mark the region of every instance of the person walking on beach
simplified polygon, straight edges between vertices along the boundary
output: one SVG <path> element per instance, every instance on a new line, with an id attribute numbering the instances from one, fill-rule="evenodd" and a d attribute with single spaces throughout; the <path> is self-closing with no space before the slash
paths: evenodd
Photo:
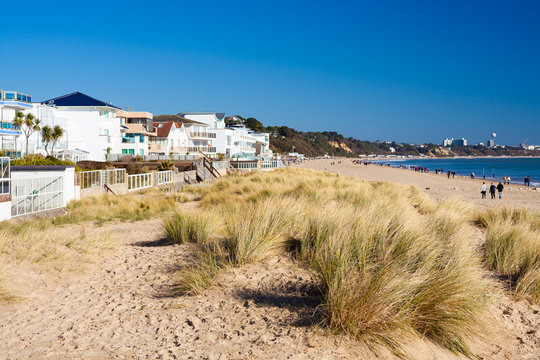
<path id="1" fill-rule="evenodd" d="M 500 181 L 499 184 L 497 186 L 498 193 L 499 195 L 499 199 L 502 199 L 502 194 L 504 187 L 504 186 Z"/>
<path id="2" fill-rule="evenodd" d="M 474 179 L 475 177 L 475 176 L 474 172 L 471 172 L 471 179 Z"/>
<path id="3" fill-rule="evenodd" d="M 507 184 L 510 184 L 511 182 L 511 177 L 509 176 L 507 176 Z"/>
<path id="4" fill-rule="evenodd" d="M 491 183 L 489 191 L 490 191 L 491 199 L 495 199 L 495 195 L 496 189 L 495 185 L 492 183 Z"/>
<path id="5" fill-rule="evenodd" d="M 449 179 L 450 178 L 450 174 L 451 174 L 449 170 L 447 173 L 447 178 Z"/>
<path id="6" fill-rule="evenodd" d="M 452 171 L 452 178 L 455 178 L 455 171 Z"/>
<path id="7" fill-rule="evenodd" d="M 484 181 L 481 187 L 481 193 L 482 199 L 485 199 L 486 197 L 487 187 Z"/>
<path id="8" fill-rule="evenodd" d="M 506 184 L 506 176 L 503 176 L 503 183 Z"/>

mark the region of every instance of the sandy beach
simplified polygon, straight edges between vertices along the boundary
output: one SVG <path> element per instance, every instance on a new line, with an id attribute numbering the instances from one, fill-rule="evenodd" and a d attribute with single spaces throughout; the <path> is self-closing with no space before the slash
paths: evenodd
<path id="1" fill-rule="evenodd" d="M 354 164 L 351 159 L 319 159 L 315 160 L 308 160 L 303 163 L 291 165 L 298 167 L 325 170 L 347 176 L 353 176 L 370 181 L 386 181 L 400 183 L 406 185 L 415 185 L 431 196 L 434 200 L 439 201 L 451 197 L 457 197 L 463 200 L 473 203 L 481 208 L 503 205 L 508 206 L 524 206 L 536 211 L 540 211 L 540 189 L 515 184 L 505 185 L 502 199 L 491 200 L 488 192 L 487 199 L 481 199 L 480 189 L 484 180 L 458 176 L 447 178 L 446 174 L 425 173 L 415 172 L 411 170 L 393 168 L 386 166 Z M 486 180 L 488 188 L 491 182 Z M 331 166 L 331 162 L 336 163 Z"/>

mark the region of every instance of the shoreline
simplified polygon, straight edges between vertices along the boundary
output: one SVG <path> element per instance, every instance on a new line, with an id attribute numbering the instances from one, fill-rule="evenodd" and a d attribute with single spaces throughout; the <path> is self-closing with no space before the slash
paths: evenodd
<path id="1" fill-rule="evenodd" d="M 333 172 L 346 176 L 353 176 L 370 181 L 385 181 L 410 185 L 415 185 L 428 194 L 435 201 L 441 201 L 453 197 L 457 197 L 481 208 L 495 207 L 502 205 L 513 207 L 525 207 L 540 212 L 540 193 L 539 188 L 512 183 L 508 185 L 504 185 L 503 196 L 502 200 L 497 199 L 493 200 L 489 199 L 489 192 L 487 195 L 488 199 L 481 199 L 480 190 L 483 181 L 489 188 L 491 181 L 496 185 L 498 181 L 479 178 L 471 179 L 470 177 L 457 175 L 448 179 L 446 174 L 436 174 L 432 172 L 424 173 L 402 168 L 398 168 L 389 166 L 354 164 L 350 158 L 342 158 L 338 159 L 327 159 L 307 160 L 302 163 L 292 165 L 292 166 Z M 335 165 L 329 164 L 335 161 Z"/>

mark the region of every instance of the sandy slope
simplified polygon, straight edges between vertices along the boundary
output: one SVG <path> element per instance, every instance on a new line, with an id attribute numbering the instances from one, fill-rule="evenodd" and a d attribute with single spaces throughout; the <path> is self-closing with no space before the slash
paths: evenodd
<path id="1" fill-rule="evenodd" d="M 505 185 L 502 200 L 495 200 L 487 199 L 481 199 L 480 190 L 483 180 L 463 177 L 447 178 L 445 174 L 420 173 L 409 170 L 371 165 L 367 166 L 354 164 L 350 159 L 341 159 L 339 160 L 310 160 L 295 166 L 320 170 L 326 170 L 348 176 L 354 176 L 371 181 L 388 181 L 400 183 L 407 185 L 416 185 L 430 195 L 434 200 L 440 200 L 454 196 L 473 203 L 480 207 L 488 207 L 500 205 L 513 206 L 525 206 L 540 212 L 540 190 L 515 184 Z M 486 180 L 488 186 L 492 183 Z M 333 161 L 336 165 L 329 165 Z"/>

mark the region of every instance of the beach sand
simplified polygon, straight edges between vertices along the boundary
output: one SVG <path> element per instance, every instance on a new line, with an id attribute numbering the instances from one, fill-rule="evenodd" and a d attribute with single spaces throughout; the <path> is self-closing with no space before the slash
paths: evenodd
<path id="1" fill-rule="evenodd" d="M 386 166 L 354 164 L 351 159 L 318 159 L 316 160 L 308 160 L 303 163 L 291 165 L 298 167 L 325 170 L 347 176 L 353 176 L 370 181 L 386 181 L 417 186 L 431 196 L 434 200 L 439 201 L 451 197 L 456 197 L 474 204 L 481 208 L 491 207 L 500 205 L 511 206 L 522 206 L 540 212 L 540 189 L 514 184 L 504 185 L 503 198 L 499 199 L 491 200 L 488 192 L 487 199 L 481 199 L 480 188 L 484 180 L 458 176 L 448 179 L 446 174 L 422 173 L 404 169 L 393 168 Z M 488 189 L 492 182 L 485 180 Z M 329 164 L 335 161 L 335 165 Z"/>

